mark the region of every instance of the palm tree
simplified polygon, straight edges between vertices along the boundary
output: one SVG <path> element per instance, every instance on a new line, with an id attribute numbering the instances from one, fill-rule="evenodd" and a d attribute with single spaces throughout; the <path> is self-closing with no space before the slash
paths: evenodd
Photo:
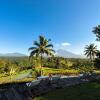
<path id="1" fill-rule="evenodd" d="M 91 61 L 95 59 L 94 58 L 96 55 L 97 50 L 97 46 L 93 45 L 95 44 L 89 44 L 91 45 L 86 45 L 85 50 L 86 51 L 84 51 L 86 56 L 90 58 Z"/>
<path id="2" fill-rule="evenodd" d="M 98 50 L 97 49 L 96 57 L 100 59 L 100 51 Z"/>
<path id="3" fill-rule="evenodd" d="M 39 36 L 39 41 L 34 41 L 33 45 L 35 46 L 29 48 L 29 51 L 32 51 L 30 53 L 30 57 L 37 56 L 35 57 L 40 57 L 41 59 L 41 70 L 42 68 L 42 63 L 43 55 L 46 54 L 48 56 L 54 56 L 55 51 L 51 48 L 53 48 L 53 45 L 48 43 L 52 40 L 48 39 L 47 39 L 43 36 Z"/>
<path id="4" fill-rule="evenodd" d="M 100 25 L 98 25 L 95 27 L 94 28 L 92 32 L 96 35 L 97 39 L 95 40 L 100 41 Z"/>

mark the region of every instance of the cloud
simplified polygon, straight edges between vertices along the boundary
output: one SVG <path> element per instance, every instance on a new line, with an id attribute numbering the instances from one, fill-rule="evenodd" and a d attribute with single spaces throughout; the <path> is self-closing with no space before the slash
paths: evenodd
<path id="1" fill-rule="evenodd" d="M 67 42 L 62 42 L 64 43 L 55 43 L 54 46 L 56 50 L 61 49 L 66 49 L 64 50 L 68 49 L 68 48 L 71 44 Z"/>
<path id="2" fill-rule="evenodd" d="M 60 44 L 63 46 L 68 46 L 72 44 L 65 42 Z"/>

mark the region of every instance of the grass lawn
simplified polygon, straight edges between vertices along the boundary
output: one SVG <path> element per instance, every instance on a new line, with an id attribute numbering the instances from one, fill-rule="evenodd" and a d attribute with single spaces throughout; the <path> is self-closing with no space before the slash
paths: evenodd
<path id="1" fill-rule="evenodd" d="M 100 100 L 100 83 L 98 83 L 94 82 L 94 83 L 81 84 L 81 85 L 69 87 L 62 89 L 55 90 L 44 95 L 36 98 L 35 100 Z"/>

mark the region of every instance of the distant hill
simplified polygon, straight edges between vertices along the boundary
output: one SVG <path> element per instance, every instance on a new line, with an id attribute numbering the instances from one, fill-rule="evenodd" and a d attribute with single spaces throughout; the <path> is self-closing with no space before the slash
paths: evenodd
<path id="1" fill-rule="evenodd" d="M 70 58 L 85 58 L 85 56 L 83 55 L 78 55 L 68 51 L 62 49 L 58 49 L 60 50 L 57 50 L 55 56 L 59 57 Z M 27 56 L 27 55 L 20 53 L 8 53 L 4 54 L 0 53 L 0 57 L 22 57 Z M 48 57 L 46 55 L 43 56 Z"/>
<path id="2" fill-rule="evenodd" d="M 61 49 L 60 49 L 56 51 L 56 56 L 60 57 L 69 58 L 85 58 L 85 56 L 83 55 L 78 55 L 68 51 Z"/>
<path id="3" fill-rule="evenodd" d="M 7 57 L 20 57 L 27 56 L 27 55 L 19 53 L 11 53 L 1 54 L 0 52 L 0 56 Z"/>

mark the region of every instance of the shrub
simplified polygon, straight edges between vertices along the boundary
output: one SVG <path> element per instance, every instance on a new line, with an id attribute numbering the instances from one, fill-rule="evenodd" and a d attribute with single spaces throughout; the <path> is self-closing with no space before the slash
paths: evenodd
<path id="1" fill-rule="evenodd" d="M 96 68 L 100 68 L 100 58 L 96 58 L 94 61 L 94 64 Z"/>
<path id="2" fill-rule="evenodd" d="M 92 66 L 82 66 L 84 67 L 80 67 L 79 70 L 80 73 L 93 73 L 94 69 L 94 67 Z"/>

